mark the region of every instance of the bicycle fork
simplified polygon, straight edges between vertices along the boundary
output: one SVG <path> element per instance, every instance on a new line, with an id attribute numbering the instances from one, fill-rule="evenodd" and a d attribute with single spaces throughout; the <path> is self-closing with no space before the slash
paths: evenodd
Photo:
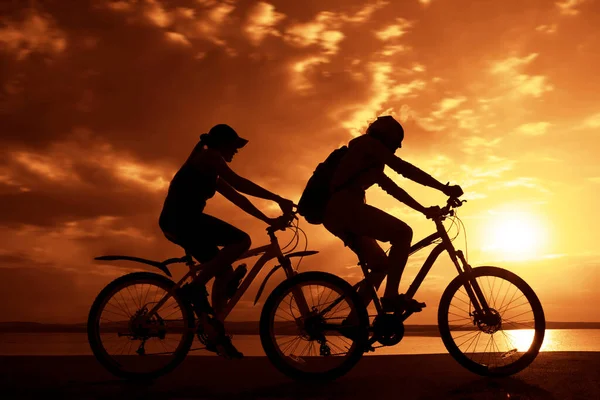
<path id="1" fill-rule="evenodd" d="M 487 316 L 490 312 L 490 308 L 480 287 L 479 284 L 475 278 L 471 276 L 473 269 L 467 262 L 462 251 L 457 249 L 454 253 L 450 252 L 450 256 L 459 271 L 459 275 L 465 275 L 470 277 L 464 284 L 465 289 L 470 299 L 476 314 L 480 316 Z M 462 271 L 459 261 L 462 263 Z"/>

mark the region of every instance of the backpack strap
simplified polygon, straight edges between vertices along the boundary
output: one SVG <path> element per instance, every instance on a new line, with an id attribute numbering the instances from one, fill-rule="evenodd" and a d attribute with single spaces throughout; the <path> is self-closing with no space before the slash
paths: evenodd
<path id="1" fill-rule="evenodd" d="M 369 164 L 365 168 L 358 171 L 349 178 L 343 183 L 330 190 L 331 194 L 336 193 L 341 190 L 344 189 L 352 183 L 363 174 L 367 172 L 372 168 L 373 168 L 378 165 L 374 162 L 373 165 Z"/>

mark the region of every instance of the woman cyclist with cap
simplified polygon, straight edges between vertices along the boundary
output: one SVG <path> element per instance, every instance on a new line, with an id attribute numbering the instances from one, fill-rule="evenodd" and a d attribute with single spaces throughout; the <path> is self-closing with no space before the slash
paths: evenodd
<path id="1" fill-rule="evenodd" d="M 251 240 L 248 234 L 229 224 L 203 212 L 206 202 L 218 192 L 249 214 L 271 225 L 279 223 L 279 218 L 269 218 L 254 206 L 242 193 L 276 202 L 284 214 L 291 213 L 294 202 L 283 198 L 236 174 L 227 166 L 239 149 L 246 145 L 247 140 L 240 137 L 234 129 L 225 124 L 218 124 L 211 128 L 209 132 L 201 135 L 199 141 L 183 165 L 174 176 L 170 184 L 159 220 L 159 225 L 167 239 L 184 248 L 204 266 L 194 282 L 195 290 L 205 292 L 204 285 L 214 277 L 213 292 L 213 306 L 217 313 L 226 301 L 226 297 L 233 297 L 232 293 L 227 294 L 225 289 L 233 274 L 231 264 L 250 248 Z M 228 341 L 228 355 L 237 359 L 242 356 Z M 207 349 L 215 351 L 215 347 L 207 346 Z"/>
<path id="2" fill-rule="evenodd" d="M 439 190 L 448 196 L 458 197 L 464 193 L 458 185 L 452 186 L 444 185 L 418 168 L 394 155 L 397 149 L 401 147 L 404 131 L 401 125 L 391 116 L 378 117 L 368 128 L 366 134 L 349 141 L 347 152 L 336 169 L 331 182 L 332 195 L 326 207 L 324 225 L 330 232 L 337 236 L 366 262 L 371 272 L 370 276 L 377 289 L 387 274 L 387 282 L 381 306 L 388 312 L 405 309 L 417 312 L 425 305 L 413 299 L 406 299 L 403 295 L 398 293 L 400 279 L 407 261 L 412 238 L 412 230 L 407 224 L 393 216 L 366 203 L 365 191 L 375 183 L 393 197 L 429 217 L 434 216 L 438 207 L 424 207 L 383 173 L 386 165 L 396 172 L 416 182 Z M 389 258 L 376 241 L 391 243 Z M 366 305 L 371 301 L 370 291 L 359 291 Z"/>

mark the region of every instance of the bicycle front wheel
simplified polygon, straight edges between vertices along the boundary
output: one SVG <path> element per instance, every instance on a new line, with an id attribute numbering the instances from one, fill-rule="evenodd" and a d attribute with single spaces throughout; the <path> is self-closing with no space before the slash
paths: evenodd
<path id="1" fill-rule="evenodd" d="M 260 336 L 265 353 L 276 368 L 292 379 L 330 381 L 347 373 L 360 359 L 364 351 L 368 336 L 369 321 L 366 309 L 356 292 L 346 281 L 332 274 L 321 272 L 306 272 L 297 275 L 283 282 L 270 294 L 262 310 L 260 322 Z M 300 310 L 304 307 L 300 304 L 308 306 L 308 313 L 303 316 Z"/>
<path id="2" fill-rule="evenodd" d="M 178 295 L 171 296 L 150 318 L 144 316 L 176 285 L 170 279 L 154 273 L 137 272 L 126 275 L 115 280 L 102 290 L 94 302 L 89 313 L 87 328 L 88 340 L 93 353 L 99 362 L 115 376 L 130 379 L 152 379 L 171 371 L 186 357 L 194 338 L 194 316 L 189 304 Z"/>
<path id="3" fill-rule="evenodd" d="M 496 267 L 476 267 L 470 274 L 457 277 L 452 281 L 443 293 L 438 311 L 438 321 L 441 337 L 449 353 L 463 366 L 473 372 L 485 376 L 507 376 L 518 372 L 530 365 L 537 355 L 542 345 L 545 331 L 545 317 L 540 301 L 530 286 L 522 279 L 512 272 Z M 478 313 L 475 309 L 467 289 L 475 279 L 484 296 L 489 309 L 487 313 Z"/>

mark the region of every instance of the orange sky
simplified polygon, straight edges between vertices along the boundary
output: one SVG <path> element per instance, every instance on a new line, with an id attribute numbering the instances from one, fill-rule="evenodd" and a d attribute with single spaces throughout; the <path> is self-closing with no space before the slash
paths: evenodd
<path id="1" fill-rule="evenodd" d="M 398 154 L 443 181 L 461 184 L 469 201 L 458 211 L 466 227 L 470 264 L 497 265 L 514 271 L 528 281 L 542 300 L 548 321 L 600 321 L 600 253 L 593 227 L 600 223 L 599 198 L 598 131 L 600 127 L 600 84 L 599 2 L 594 0 L 532 1 L 461 1 L 457 0 L 250 2 L 198 0 L 72 1 L 68 8 L 58 1 L 31 1 L 33 8 L 16 8 L 20 1 L 2 5 L 0 21 L 0 321 L 83 322 L 95 295 L 112 279 L 138 267 L 132 263 L 102 264 L 91 259 L 102 254 L 130 254 L 157 260 L 181 255 L 182 251 L 164 239 L 156 223 L 170 178 L 186 157 L 200 134 L 216 123 L 226 122 L 251 141 L 231 164 L 236 172 L 295 202 L 314 168 L 330 151 L 360 133 L 377 115 L 392 114 L 405 124 L 406 138 Z M 300 270 L 330 270 L 355 283 L 359 276 L 355 256 L 323 228 L 300 222 L 309 235 L 309 247 L 321 253 L 304 260 Z M 439 295 L 456 272 L 443 254 L 416 296 L 429 306 L 410 322 L 435 323 Z M 251 233 L 255 246 L 267 243 L 263 225 L 216 195 L 206 210 Z M 375 188 L 368 192 L 368 201 L 411 224 L 417 240 L 433 231 L 433 224 Z M 425 206 L 443 203 L 442 194 L 389 174 Z M 230 318 L 256 319 L 260 308 L 250 305 L 259 282 L 255 282 Z M 409 261 L 401 288 L 415 275 L 423 257 Z M 256 201 L 271 217 L 278 213 L 265 202 Z M 463 231 L 454 244 L 465 249 Z"/>

